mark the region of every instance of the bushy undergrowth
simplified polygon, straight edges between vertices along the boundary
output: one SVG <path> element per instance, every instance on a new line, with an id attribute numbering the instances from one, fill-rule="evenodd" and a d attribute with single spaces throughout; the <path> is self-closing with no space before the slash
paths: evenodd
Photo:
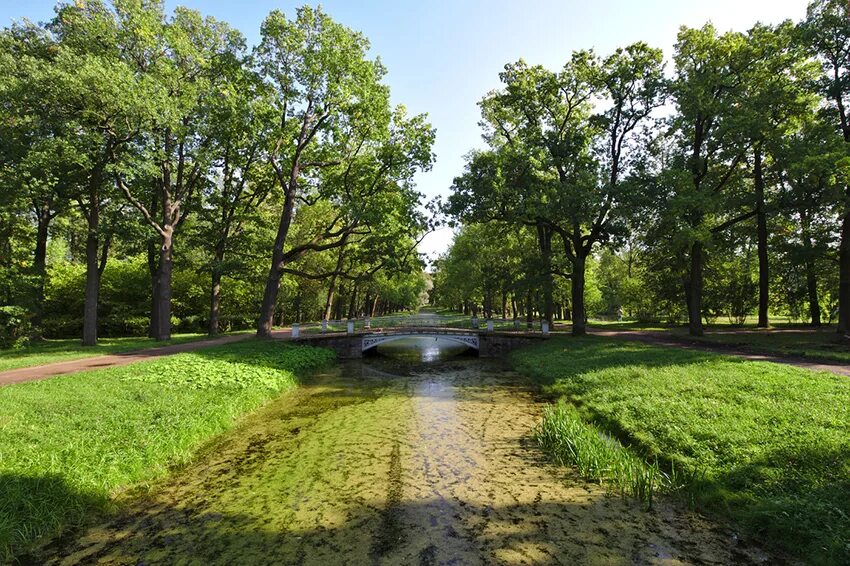
<path id="1" fill-rule="evenodd" d="M 76 374 L 0 388 L 0 564 L 42 538 L 82 523 L 94 512 L 108 508 L 117 490 L 154 481 L 166 475 L 170 467 L 188 462 L 204 442 L 232 427 L 238 418 L 297 383 L 297 372 L 328 363 L 334 356 L 330 350 L 251 340 L 126 366 Z"/>
<path id="2" fill-rule="evenodd" d="M 686 493 L 698 507 L 726 515 L 753 534 L 812 562 L 850 563 L 850 378 L 778 364 L 746 361 L 704 352 L 658 347 L 593 337 L 579 338 L 554 338 L 541 346 L 513 353 L 514 367 L 542 383 L 547 392 L 570 402 L 584 423 L 593 422 L 598 429 L 619 439 L 646 462 L 661 462 L 661 470 L 674 470 L 690 486 Z M 566 430 L 562 431 L 585 439 L 589 433 Z"/>

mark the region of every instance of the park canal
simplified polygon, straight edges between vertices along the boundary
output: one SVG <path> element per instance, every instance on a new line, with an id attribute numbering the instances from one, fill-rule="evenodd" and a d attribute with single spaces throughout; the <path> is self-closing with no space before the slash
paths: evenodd
<path id="1" fill-rule="evenodd" d="M 438 341 L 422 339 L 415 343 L 387 345 L 382 357 L 347 362 L 307 380 L 303 386 L 251 415 L 235 430 L 207 448 L 195 462 L 150 493 L 128 502 L 124 511 L 47 550 L 44 562 L 56 564 L 494 564 L 621 564 L 736 563 L 752 561 L 755 552 L 741 550 L 730 532 L 662 503 L 652 513 L 577 479 L 569 470 L 551 465 L 530 438 L 543 406 L 529 385 L 497 361 L 455 356 Z"/>

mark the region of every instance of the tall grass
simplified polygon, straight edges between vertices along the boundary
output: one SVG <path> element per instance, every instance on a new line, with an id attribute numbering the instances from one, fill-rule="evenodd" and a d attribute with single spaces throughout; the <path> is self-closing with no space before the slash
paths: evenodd
<path id="1" fill-rule="evenodd" d="M 647 462 L 636 455 L 618 441 L 583 420 L 571 405 L 562 402 L 544 409 L 543 419 L 534 435 L 543 449 L 547 451 L 559 465 L 574 466 L 585 479 L 596 481 L 619 492 L 623 497 L 630 496 L 652 508 L 654 494 L 659 491 L 669 491 L 679 487 L 673 476 L 662 471 L 657 462 Z"/>

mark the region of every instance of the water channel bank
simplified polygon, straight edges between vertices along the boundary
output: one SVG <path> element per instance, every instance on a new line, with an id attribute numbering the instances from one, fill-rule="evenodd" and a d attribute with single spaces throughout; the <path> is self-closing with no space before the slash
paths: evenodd
<path id="1" fill-rule="evenodd" d="M 760 553 L 740 545 L 732 533 L 663 502 L 652 512 L 605 493 L 602 489 L 577 479 L 569 470 L 551 465 L 530 438 L 544 404 L 529 384 L 498 361 L 447 357 L 437 345 L 395 344 L 392 357 L 348 361 L 305 381 L 305 385 L 265 406 L 201 454 L 197 461 L 108 521 L 49 548 L 37 558 L 48 564 L 470 564 L 493 563 L 516 564 L 715 564 L 761 562 Z"/>

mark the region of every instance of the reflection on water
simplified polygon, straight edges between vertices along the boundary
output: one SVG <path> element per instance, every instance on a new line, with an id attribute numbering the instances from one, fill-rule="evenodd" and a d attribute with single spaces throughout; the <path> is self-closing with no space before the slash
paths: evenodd
<path id="1" fill-rule="evenodd" d="M 430 362 L 444 360 L 465 353 L 469 348 L 456 342 L 440 337 L 413 337 L 404 338 L 384 343 L 378 346 L 378 352 L 382 355 L 409 361 Z"/>
<path id="2" fill-rule="evenodd" d="M 204 452 L 203 456 L 143 499 L 130 503 L 124 512 L 45 552 L 37 561 L 49 564 L 381 564 L 618 564 L 747 563 L 751 560 L 733 547 L 728 532 L 660 503 L 654 514 L 579 480 L 567 470 L 552 465 L 531 439 L 543 407 L 533 388 L 498 360 L 458 356 L 464 348 L 447 341 L 422 337 L 381 344 L 381 357 L 346 361 L 305 381 L 304 385 L 261 408 Z"/>

